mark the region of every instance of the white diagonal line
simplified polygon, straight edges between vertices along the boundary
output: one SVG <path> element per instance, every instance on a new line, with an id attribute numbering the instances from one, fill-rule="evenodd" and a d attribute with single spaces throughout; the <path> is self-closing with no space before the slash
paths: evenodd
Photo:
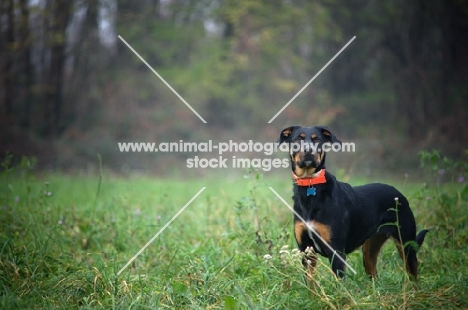
<path id="1" fill-rule="evenodd" d="M 181 208 L 177 214 L 173 216 L 171 220 L 163 227 L 139 250 L 127 263 L 117 274 L 117 276 L 121 274 L 141 253 L 166 229 L 195 199 L 200 195 L 202 191 L 206 189 L 206 187 L 203 187 L 185 206 Z"/>
<path id="2" fill-rule="evenodd" d="M 137 52 L 119 35 L 118 37 L 136 56 L 140 58 L 140 59 L 157 77 L 179 98 L 193 113 L 199 117 L 202 122 L 207 123 L 196 111 L 196 110 L 191 107 L 183 98 L 183 97 L 178 94 L 164 79 L 164 78 L 157 73 Z"/>
<path id="3" fill-rule="evenodd" d="M 309 231 L 309 235 L 311 231 L 316 237 L 317 237 L 333 252 L 334 256 L 341 260 L 354 274 L 358 274 L 357 273 L 340 255 L 337 255 L 337 252 L 316 232 L 314 228 L 301 217 L 284 199 L 271 187 L 268 188 L 287 206 L 301 221 L 302 221 Z"/>
<path id="4" fill-rule="evenodd" d="M 346 48 L 356 37 L 355 35 L 354 37 L 334 56 L 313 78 L 293 97 L 279 112 L 278 110 L 277 114 L 267 123 L 271 123 L 285 108 L 289 106 L 292 101 L 296 99 L 297 96 L 299 96 L 305 88 L 315 80 L 330 63 Z"/>

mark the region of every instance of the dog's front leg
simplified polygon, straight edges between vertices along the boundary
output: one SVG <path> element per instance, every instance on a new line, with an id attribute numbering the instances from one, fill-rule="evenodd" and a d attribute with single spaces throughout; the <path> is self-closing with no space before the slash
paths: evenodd
<path id="1" fill-rule="evenodd" d="M 336 252 L 329 254 L 329 257 L 328 257 L 332 267 L 332 269 L 336 276 L 341 277 L 339 278 L 344 278 L 345 274 L 345 267 L 346 267 L 344 262 L 346 259 L 346 255 L 344 254 L 340 254 Z M 339 255 L 342 259 L 338 258 Z"/>
<path id="2" fill-rule="evenodd" d="M 306 269 L 306 282 L 308 287 L 310 287 L 313 279 L 313 274 L 314 276 L 317 260 L 317 255 L 314 250 L 310 247 L 308 247 L 304 252 L 304 256 L 302 260 L 303 265 Z"/>

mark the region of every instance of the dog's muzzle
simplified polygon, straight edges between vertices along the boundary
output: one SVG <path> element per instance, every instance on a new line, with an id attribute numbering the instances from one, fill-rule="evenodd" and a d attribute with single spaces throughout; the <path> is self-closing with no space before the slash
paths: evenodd
<path id="1" fill-rule="evenodd" d="M 306 153 L 304 156 L 304 158 L 303 163 L 305 167 L 309 167 L 313 166 L 314 162 L 314 155 L 313 157 L 312 153 Z"/>

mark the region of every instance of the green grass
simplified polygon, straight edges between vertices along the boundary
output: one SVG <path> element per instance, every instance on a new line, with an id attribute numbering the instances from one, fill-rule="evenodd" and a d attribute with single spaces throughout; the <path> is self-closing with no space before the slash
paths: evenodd
<path id="1" fill-rule="evenodd" d="M 409 198 L 416 216 L 419 228 L 433 227 L 419 253 L 420 265 L 419 286 L 414 285 L 406 276 L 401 259 L 392 243 L 385 245 L 379 260 L 379 279 L 370 281 L 363 270 L 361 252 L 357 251 L 348 257 L 348 262 L 357 270 L 357 275 L 349 274 L 344 282 L 334 277 L 325 259 L 320 259 L 317 270 L 315 287 L 309 290 L 304 283 L 303 270 L 292 233 L 292 214 L 266 187 L 271 186 L 289 202 L 292 193 L 290 179 L 270 179 L 253 173 L 246 179 L 161 180 L 150 178 L 113 178 L 104 176 L 101 184 L 99 178 L 61 175 L 41 175 L 34 177 L 29 174 L 12 172 L 0 178 L 0 309 L 46 308 L 167 309 L 379 309 L 448 309 L 468 307 L 468 274 L 466 245 L 468 241 L 468 190 L 464 184 L 450 184 L 442 186 L 398 185 Z M 115 274 L 138 252 L 201 188 L 207 186 L 205 191 L 119 276 Z"/>

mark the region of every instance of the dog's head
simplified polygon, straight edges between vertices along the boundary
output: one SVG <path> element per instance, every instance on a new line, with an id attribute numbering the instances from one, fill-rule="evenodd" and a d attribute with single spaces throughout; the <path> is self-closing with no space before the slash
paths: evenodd
<path id="1" fill-rule="evenodd" d="M 286 128 L 281 131 L 278 141 L 279 144 L 284 143 L 288 143 L 293 172 L 299 177 L 309 176 L 325 167 L 325 158 L 326 150 L 330 150 L 333 143 L 342 143 L 335 136 L 328 127 L 322 126 L 308 127 L 292 126 Z"/>

